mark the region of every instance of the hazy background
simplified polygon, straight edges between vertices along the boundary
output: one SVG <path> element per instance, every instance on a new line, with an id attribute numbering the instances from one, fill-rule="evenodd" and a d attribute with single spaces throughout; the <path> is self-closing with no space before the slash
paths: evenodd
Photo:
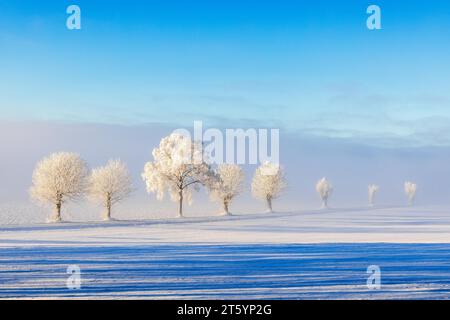
<path id="1" fill-rule="evenodd" d="M 409 180 L 417 182 L 419 186 L 417 201 L 420 204 L 449 204 L 449 192 L 450 168 L 448 164 L 450 149 L 441 147 L 403 148 L 384 148 L 364 146 L 344 139 L 316 137 L 289 134 L 281 131 L 280 161 L 285 169 L 289 185 L 285 193 L 274 205 L 276 210 L 290 210 L 320 207 L 320 200 L 314 189 L 315 182 L 324 175 L 334 184 L 335 191 L 329 205 L 336 207 L 363 206 L 367 205 L 367 184 L 372 183 L 380 184 L 381 188 L 377 198 L 377 203 L 383 205 L 404 205 L 407 201 L 402 189 L 404 181 Z M 136 193 L 125 203 L 128 211 L 137 210 L 136 214 L 152 216 L 156 215 L 169 216 L 176 212 L 176 204 L 167 199 L 162 202 L 157 201 L 154 194 L 148 195 L 145 190 L 145 185 L 140 176 L 145 162 L 151 160 L 151 150 L 158 145 L 161 138 L 171 132 L 174 128 L 153 124 L 137 126 L 27 122 L 1 122 L 0 137 L 2 152 L 0 159 L 0 203 L 28 203 L 28 189 L 31 183 L 31 176 L 36 162 L 50 153 L 63 150 L 77 152 L 93 167 L 103 165 L 109 158 L 119 158 L 126 161 L 133 176 Z M 263 203 L 251 198 L 250 185 L 255 166 L 249 165 L 245 167 L 247 176 L 246 186 L 247 192 L 232 205 L 235 212 L 254 212 L 264 210 Z M 210 202 L 203 190 L 195 196 L 193 206 L 187 209 L 187 214 L 219 212 L 219 205 Z M 84 209 L 74 209 L 81 214 Z"/>

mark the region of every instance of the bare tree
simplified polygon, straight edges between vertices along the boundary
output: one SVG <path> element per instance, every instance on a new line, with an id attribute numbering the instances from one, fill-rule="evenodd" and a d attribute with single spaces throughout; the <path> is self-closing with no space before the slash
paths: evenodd
<path id="1" fill-rule="evenodd" d="M 417 188 L 417 184 L 407 181 L 404 185 L 404 189 L 405 193 L 408 198 L 409 205 L 412 205 L 414 202 L 416 196 Z"/>
<path id="2" fill-rule="evenodd" d="M 321 208 L 328 208 L 328 200 L 331 195 L 332 195 L 333 189 L 333 188 L 330 182 L 324 177 L 317 182 L 316 186 L 316 190 L 321 198 L 323 203 Z"/>
<path id="3" fill-rule="evenodd" d="M 192 202 L 192 194 L 191 189 L 199 190 L 200 185 L 207 184 L 211 176 L 211 171 L 209 166 L 203 159 L 203 151 L 200 143 L 194 142 L 189 138 L 181 134 L 174 133 L 162 139 L 158 148 L 155 148 L 152 153 L 154 161 L 146 163 L 142 177 L 146 184 L 148 193 L 155 192 L 159 200 L 163 199 L 165 191 L 168 192 L 172 200 L 178 202 L 178 213 L 179 217 L 183 217 L 183 203 L 186 199 L 190 205 Z"/>
<path id="4" fill-rule="evenodd" d="M 372 184 L 368 186 L 369 206 L 374 206 L 374 201 L 375 195 L 379 190 L 379 186 L 374 184 Z"/>
<path id="5" fill-rule="evenodd" d="M 253 178 L 252 185 L 252 193 L 254 197 L 262 200 L 266 201 L 267 206 L 269 212 L 273 212 L 272 202 L 281 195 L 282 191 L 287 187 L 287 183 L 282 168 L 278 164 L 274 164 L 269 162 L 266 162 L 257 168 Z"/>
<path id="6" fill-rule="evenodd" d="M 112 206 L 120 202 L 129 196 L 133 190 L 131 177 L 125 164 L 119 160 L 109 160 L 109 162 L 104 166 L 93 170 L 89 179 L 89 196 L 94 201 L 100 202 L 105 207 L 104 220 L 110 220 L 111 216 Z"/>
<path id="7" fill-rule="evenodd" d="M 78 154 L 65 152 L 54 153 L 40 161 L 37 165 L 33 173 L 32 180 L 32 185 L 30 189 L 30 194 L 33 199 L 45 203 L 51 203 L 54 207 L 54 215 L 51 220 L 56 222 L 61 221 L 61 209 L 63 204 L 70 200 L 77 200 L 83 195 L 86 189 L 86 181 L 88 174 L 88 169 L 86 163 L 80 158 Z"/>
<path id="8" fill-rule="evenodd" d="M 223 211 L 225 215 L 230 215 L 229 207 L 233 199 L 241 193 L 244 179 L 244 174 L 242 169 L 240 166 L 233 164 L 222 164 L 218 166 L 218 167 L 211 182 L 208 186 L 210 190 L 212 199 L 221 202 L 223 206 Z"/>

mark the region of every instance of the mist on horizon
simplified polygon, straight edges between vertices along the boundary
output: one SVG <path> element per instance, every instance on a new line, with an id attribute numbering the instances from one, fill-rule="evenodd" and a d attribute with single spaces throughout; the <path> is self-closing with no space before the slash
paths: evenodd
<path id="1" fill-rule="evenodd" d="M 363 207 L 368 205 L 367 186 L 374 183 L 381 187 L 376 199 L 376 204 L 380 206 L 402 206 L 407 204 L 403 188 L 404 181 L 414 181 L 419 185 L 417 204 L 436 205 L 449 204 L 450 189 L 447 183 L 450 179 L 450 168 L 445 164 L 450 154 L 449 148 L 383 148 L 360 145 L 347 139 L 327 139 L 308 136 L 300 136 L 281 132 L 280 137 L 280 162 L 286 173 L 288 187 L 281 197 L 274 202 L 275 211 L 289 211 L 319 208 L 321 203 L 315 189 L 315 184 L 320 178 L 325 177 L 332 182 L 335 190 L 330 200 L 330 206 L 336 208 Z M 32 203 L 28 194 L 32 173 L 37 162 L 45 156 L 53 152 L 64 151 L 77 152 L 93 168 L 103 165 L 110 159 L 119 158 L 126 162 L 132 175 L 135 193 L 119 207 L 131 211 L 136 210 L 143 214 L 169 216 L 176 210 L 176 205 L 167 197 L 162 201 L 156 200 L 155 194 L 147 194 L 141 175 L 145 162 L 150 161 L 153 148 L 157 147 L 161 138 L 169 134 L 175 129 L 162 125 L 125 126 L 92 124 L 72 124 L 52 122 L 3 122 L 0 127 L 0 144 L 2 148 L 0 179 L 3 185 L 0 189 L 0 203 L 5 204 L 15 203 L 26 204 Z M 250 196 L 250 183 L 257 165 L 245 165 L 246 180 L 244 194 L 238 197 L 231 207 L 236 212 L 264 212 L 264 204 Z M 202 188 L 201 192 L 195 193 L 193 205 L 186 208 L 188 214 L 214 214 L 219 212 L 220 205 L 209 200 L 206 190 Z M 99 209 L 88 204 L 87 200 L 82 200 L 79 204 L 71 205 L 73 211 L 82 211 L 87 210 L 94 212 Z"/>

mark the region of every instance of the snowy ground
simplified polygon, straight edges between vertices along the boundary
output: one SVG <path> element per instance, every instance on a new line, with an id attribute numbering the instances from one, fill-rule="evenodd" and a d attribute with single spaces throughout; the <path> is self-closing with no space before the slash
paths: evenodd
<path id="1" fill-rule="evenodd" d="M 450 298 L 450 209 L 442 207 L 421 207 L 417 208 L 334 209 L 285 213 L 236 215 L 231 217 L 200 217 L 179 219 L 99 222 L 68 222 L 59 224 L 9 225 L 0 226 L 0 298 L 56 298 L 67 297 L 88 298 L 285 298 Z M 66 288 L 66 267 L 74 264 L 79 265 L 82 273 L 82 289 L 74 291 Z M 366 285 L 367 275 L 366 270 L 369 265 L 378 265 L 381 269 L 381 290 L 369 290 Z"/>

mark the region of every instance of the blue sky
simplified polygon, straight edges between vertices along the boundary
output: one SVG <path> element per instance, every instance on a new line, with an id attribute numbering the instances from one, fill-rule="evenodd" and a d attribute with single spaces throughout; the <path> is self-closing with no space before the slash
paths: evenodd
<path id="1" fill-rule="evenodd" d="M 0 119 L 25 121 L 32 120 L 133 125 L 152 123 L 188 126 L 195 120 L 203 120 L 208 126 L 249 127 L 276 127 L 294 134 L 352 139 L 364 143 L 394 146 L 450 146 L 450 3 L 446 1 L 173 1 L 49 1 L 0 1 Z M 371 31 L 366 28 L 366 8 L 371 4 L 380 5 L 382 12 L 382 30 Z M 74 31 L 66 29 L 66 7 L 71 4 L 80 5 L 82 15 L 82 29 Z"/>

